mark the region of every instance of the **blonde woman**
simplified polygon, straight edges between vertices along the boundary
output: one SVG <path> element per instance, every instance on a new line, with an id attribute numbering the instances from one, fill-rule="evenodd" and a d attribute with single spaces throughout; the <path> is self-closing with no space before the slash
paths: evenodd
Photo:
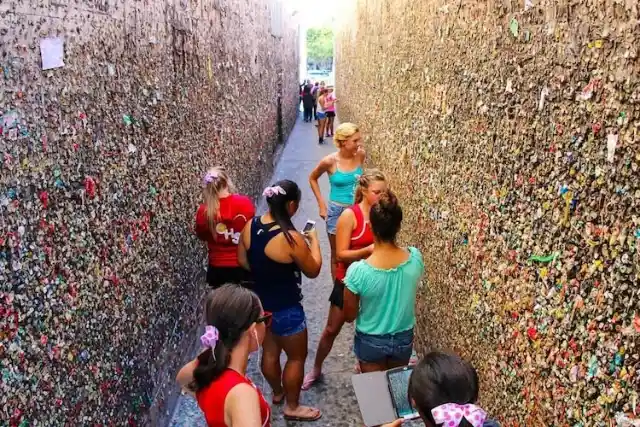
<path id="1" fill-rule="evenodd" d="M 369 257 L 373 251 L 374 238 L 369 221 L 369 215 L 371 208 L 378 200 L 381 194 L 386 191 L 388 187 L 385 175 L 377 169 L 365 170 L 359 179 L 356 194 L 356 204 L 345 210 L 340 216 L 337 223 L 336 242 L 336 255 L 338 260 L 333 290 L 329 298 L 330 306 L 327 322 L 322 334 L 317 350 L 313 369 L 305 378 L 302 388 L 305 390 L 311 387 L 321 376 L 323 362 L 331 351 L 334 341 L 345 322 L 343 311 L 344 278 L 348 267 L 351 263 Z"/>
<path id="2" fill-rule="evenodd" d="M 319 216 L 325 220 L 331 248 L 331 264 L 332 280 L 335 280 L 336 258 L 336 230 L 338 218 L 344 210 L 354 204 L 355 196 L 355 189 L 359 178 L 363 171 L 362 166 L 365 160 L 366 154 L 363 148 L 359 128 L 354 123 L 343 123 L 337 128 L 334 141 L 338 151 L 323 158 L 310 174 L 309 179 L 310 184 L 319 206 Z M 329 203 L 326 202 L 320 190 L 318 179 L 326 173 L 329 177 L 330 187 Z"/>
<path id="3" fill-rule="evenodd" d="M 208 258 L 207 281 L 211 287 L 217 288 L 226 283 L 239 284 L 250 279 L 248 272 L 239 266 L 237 255 L 237 248 L 241 232 L 247 222 L 251 220 L 255 214 L 255 209 L 251 200 L 246 196 L 235 193 L 233 184 L 225 170 L 220 167 L 215 167 L 208 170 L 202 180 L 204 201 L 197 210 L 195 221 L 195 232 L 198 238 L 207 243 L 208 247 Z"/>
<path id="4" fill-rule="evenodd" d="M 319 144 L 322 144 L 324 141 L 324 135 L 327 118 L 326 119 L 326 114 L 324 109 L 325 101 L 326 94 L 327 92 L 325 88 L 319 88 L 319 95 L 317 105 L 317 110 L 316 114 L 318 122 L 318 128 Z"/>

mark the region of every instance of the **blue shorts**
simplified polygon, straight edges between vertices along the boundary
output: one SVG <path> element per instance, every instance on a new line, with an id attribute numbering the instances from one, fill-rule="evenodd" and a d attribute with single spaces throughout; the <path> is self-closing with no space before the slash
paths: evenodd
<path id="1" fill-rule="evenodd" d="M 410 360 L 413 348 L 413 341 L 414 335 L 413 329 L 393 334 L 373 335 L 366 334 L 356 331 L 354 342 L 354 352 L 358 360 L 363 362 L 376 363 L 389 359 L 406 363 Z"/>
<path id="2" fill-rule="evenodd" d="M 326 227 L 328 234 L 336 235 L 337 222 L 339 217 L 347 208 L 347 206 L 340 205 L 333 202 L 329 202 L 326 221 Z"/>
<path id="3" fill-rule="evenodd" d="M 323 112 L 317 112 L 316 115 L 318 120 L 321 120 L 326 118 L 326 114 Z"/>
<path id="4" fill-rule="evenodd" d="M 273 334 L 278 336 L 285 337 L 297 334 L 305 330 L 307 326 L 306 323 L 306 317 L 302 305 L 298 303 L 298 305 L 272 313 L 272 317 L 270 329 Z"/>

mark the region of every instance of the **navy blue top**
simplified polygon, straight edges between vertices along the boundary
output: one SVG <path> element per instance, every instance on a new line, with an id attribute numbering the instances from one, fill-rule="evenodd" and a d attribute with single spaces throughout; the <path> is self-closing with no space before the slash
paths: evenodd
<path id="1" fill-rule="evenodd" d="M 279 228 L 270 230 L 276 223 L 263 224 L 257 215 L 251 222 L 251 242 L 247 252 L 248 260 L 254 281 L 253 289 L 260 298 L 264 310 L 274 312 L 290 308 L 300 304 L 302 299 L 301 284 L 301 275 L 300 268 L 294 263 L 280 263 L 269 258 L 265 253 L 266 246 L 273 238 L 283 231 Z"/>

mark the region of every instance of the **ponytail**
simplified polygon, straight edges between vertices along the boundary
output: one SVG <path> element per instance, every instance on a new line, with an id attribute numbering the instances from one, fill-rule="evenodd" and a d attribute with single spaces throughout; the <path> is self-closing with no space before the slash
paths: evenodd
<path id="1" fill-rule="evenodd" d="M 228 368 L 231 358 L 231 353 L 249 327 L 258 320 L 262 311 L 260 301 L 257 295 L 250 290 L 239 285 L 231 284 L 227 284 L 209 293 L 205 307 L 206 325 L 214 327 L 218 335 L 208 348 L 197 357 L 198 364 L 193 373 L 194 380 L 190 387 L 195 391 L 199 391 L 207 387 L 210 383 L 218 378 Z M 201 341 L 205 342 L 204 335 Z"/>
<path id="2" fill-rule="evenodd" d="M 359 204 L 363 199 L 363 191 L 367 189 L 371 183 L 376 181 L 387 182 L 387 179 L 383 172 L 377 169 L 366 169 L 363 174 L 359 176 L 356 188 L 355 195 L 355 204 Z"/>
<path id="3" fill-rule="evenodd" d="M 276 223 L 280 228 L 290 246 L 296 245 L 290 231 L 295 229 L 287 209 L 289 202 L 299 203 L 301 196 L 301 192 L 297 184 L 290 180 L 282 180 L 277 182 L 272 186 L 265 189 L 263 194 L 266 198 L 270 213 Z"/>
<path id="4" fill-rule="evenodd" d="M 206 212 L 207 220 L 211 233 L 215 236 L 215 226 L 216 222 L 219 218 L 219 211 L 220 201 L 219 194 L 225 189 L 231 192 L 234 192 L 233 184 L 226 172 L 222 167 L 214 167 L 209 169 L 203 178 L 204 195 L 204 199 L 206 207 Z"/>

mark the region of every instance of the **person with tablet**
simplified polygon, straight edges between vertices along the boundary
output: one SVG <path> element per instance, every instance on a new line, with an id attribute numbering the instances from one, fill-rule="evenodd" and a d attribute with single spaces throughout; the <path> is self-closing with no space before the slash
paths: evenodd
<path id="1" fill-rule="evenodd" d="M 427 427 L 449 426 L 454 427 L 500 427 L 496 421 L 488 419 L 485 411 L 476 404 L 479 394 L 479 379 L 475 368 L 457 355 L 440 352 L 431 352 L 424 357 L 413 369 L 409 380 L 408 395 L 411 404 L 416 410 Z"/>
<path id="2" fill-rule="evenodd" d="M 428 354 L 414 366 L 403 366 L 383 372 L 375 372 L 353 376 L 352 380 L 359 406 L 366 426 L 397 427 L 407 420 L 420 418 L 426 427 L 499 427 L 498 423 L 488 419 L 485 411 L 476 404 L 479 393 L 479 381 L 477 373 L 473 366 L 456 355 L 436 351 Z"/>
<path id="3" fill-rule="evenodd" d="M 354 341 L 354 351 L 360 365 L 361 373 L 383 371 L 408 364 L 411 357 L 413 346 L 413 329 L 416 322 L 415 315 L 415 304 L 417 287 L 424 270 L 424 265 L 421 253 L 414 247 L 402 248 L 397 245 L 396 240 L 403 217 L 402 209 L 394 193 L 389 190 L 381 194 L 377 203 L 372 206 L 369 217 L 374 239 L 373 254 L 365 260 L 358 261 L 350 265 L 344 280 L 345 286 L 343 301 L 344 318 L 348 322 L 356 321 L 356 331 Z"/>

